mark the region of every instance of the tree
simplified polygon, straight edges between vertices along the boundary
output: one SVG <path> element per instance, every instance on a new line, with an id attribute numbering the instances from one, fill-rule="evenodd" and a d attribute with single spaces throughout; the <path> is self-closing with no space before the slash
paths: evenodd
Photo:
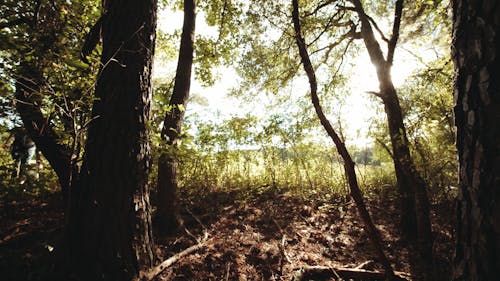
<path id="1" fill-rule="evenodd" d="M 344 162 L 344 169 L 350 189 L 350 193 L 356 204 L 360 216 L 363 221 L 365 230 L 374 247 L 376 254 L 385 270 L 386 278 L 392 281 L 395 277 L 392 267 L 383 250 L 380 233 L 374 225 L 364 202 L 363 196 L 358 184 L 355 169 L 355 164 L 346 147 L 325 115 L 321 106 L 317 92 L 317 83 L 315 71 L 312 65 L 305 40 L 302 36 L 299 15 L 299 7 L 298 0 L 292 0 L 293 11 L 292 13 L 296 42 L 304 69 L 307 75 L 310 86 L 310 96 L 317 115 L 322 125 L 335 145 Z"/>
<path id="2" fill-rule="evenodd" d="M 326 92 L 335 92 L 335 88 L 340 87 L 342 83 L 342 64 L 354 40 L 361 39 L 375 68 L 379 83 L 379 90 L 373 93 L 383 102 L 387 120 L 398 187 L 401 196 L 401 229 L 405 237 L 417 242 L 421 264 L 429 268 L 432 264 L 432 235 L 430 217 L 430 205 L 427 193 L 427 184 L 417 170 L 411 153 L 398 94 L 392 81 L 391 70 L 397 45 L 400 37 L 401 22 L 404 17 L 409 24 L 416 23 L 417 19 L 431 10 L 439 1 L 415 1 L 408 4 L 405 11 L 412 10 L 412 14 L 405 16 L 403 0 L 390 1 L 389 6 L 382 2 L 353 0 L 345 1 L 329 0 L 325 1 L 304 1 L 303 26 L 307 39 L 313 65 L 325 71 L 318 71 L 319 75 L 330 76 L 317 87 Z M 253 84 L 262 85 L 274 92 L 278 92 L 296 75 L 297 65 L 293 60 L 298 61 L 295 53 L 290 52 L 290 31 L 281 23 L 288 16 L 281 12 L 285 9 L 282 2 L 256 1 L 260 3 L 254 8 L 261 17 L 265 18 L 271 27 L 283 35 L 270 45 L 264 34 L 262 42 L 251 44 L 253 52 L 246 56 L 241 68 Z M 389 17 L 389 10 L 393 10 L 392 34 L 388 37 L 384 35 L 375 19 L 367 14 L 363 3 L 378 12 L 382 13 L 384 17 Z M 264 78 L 253 78 L 256 68 L 265 73 Z M 386 50 L 382 50 L 380 42 L 388 43 Z M 260 37 L 254 31 L 249 38 Z M 265 25 L 254 25 L 256 30 Z M 282 57 L 289 55 L 288 61 Z M 431 272 L 430 268 L 421 272 Z M 254 21 L 254 16 L 248 18 Z M 415 33 L 421 28 L 417 27 Z"/>
<path id="3" fill-rule="evenodd" d="M 388 38 L 383 34 L 374 19 L 368 15 L 361 0 L 342 1 L 328 0 L 330 1 L 305 1 L 303 24 L 304 33 L 309 37 L 308 44 L 315 67 L 325 69 L 319 74 L 328 73 L 329 78 L 318 87 L 326 92 L 334 92 L 336 87 L 340 87 L 345 77 L 341 77 L 342 62 L 354 40 L 361 39 L 377 72 L 380 88 L 376 95 L 381 98 L 385 108 L 398 187 L 401 195 L 401 228 L 404 235 L 412 240 L 419 239 L 422 251 L 422 260 L 430 261 L 432 241 L 432 237 L 426 184 L 414 165 L 398 96 L 391 77 L 391 69 L 397 44 L 399 39 L 401 21 L 403 17 L 404 1 L 400 0 L 388 6 L 394 8 L 394 20 L 392 26 L 392 35 Z M 263 42 L 251 43 L 253 52 L 246 56 L 241 68 L 253 84 L 263 84 L 274 92 L 278 92 L 285 85 L 296 75 L 297 66 L 295 54 L 290 51 L 290 35 L 288 29 L 282 25 L 284 8 L 282 2 L 256 1 L 260 3 L 255 8 L 262 17 L 268 19 L 269 24 L 283 35 L 271 45 L 264 36 Z M 412 3 L 416 15 L 424 13 L 427 8 L 427 4 L 420 5 Z M 381 40 L 387 42 L 387 49 L 385 55 L 374 32 L 380 33 Z M 377 2 L 368 2 L 378 10 L 388 11 L 385 6 Z M 262 69 L 264 78 L 252 79 L 256 69 Z M 257 32 L 253 32 L 250 38 L 254 38 Z M 256 30 L 262 26 L 254 24 Z"/>
<path id="4" fill-rule="evenodd" d="M 401 227 L 404 235 L 410 238 L 417 238 L 419 243 L 420 263 L 427 268 L 422 271 L 427 273 L 432 264 L 432 234 L 430 218 L 429 202 L 426 183 L 417 171 L 412 158 L 402 112 L 398 96 L 391 77 L 391 69 L 394 58 L 394 54 L 399 37 L 401 20 L 403 11 L 404 0 L 397 0 L 395 4 L 395 11 L 391 37 L 387 40 L 387 52 L 385 57 L 373 31 L 372 24 L 373 20 L 367 15 L 360 0 L 351 0 L 359 19 L 361 27 L 360 33 L 370 57 L 372 64 L 376 67 L 379 84 L 379 92 L 375 93 L 383 102 L 388 124 L 398 188 L 401 195 Z"/>
<path id="5" fill-rule="evenodd" d="M 81 27 L 84 23 L 93 17 L 97 1 L 84 2 L 76 1 L 70 3 L 63 1 L 10 1 L 3 2 L 0 17 L 5 20 L 0 23 L 0 46 L 2 57 L 0 65 L 0 82 L 2 102 L 9 101 L 7 106 L 15 108 L 15 112 L 8 113 L 8 118 L 15 120 L 19 118 L 38 148 L 46 158 L 57 175 L 65 198 L 68 196 L 72 177 L 77 168 L 85 124 L 90 116 L 90 95 L 84 95 L 92 84 L 89 78 L 94 69 L 79 62 L 74 53 L 78 51 Z"/>
<path id="6" fill-rule="evenodd" d="M 460 185 L 460 193 L 458 199 L 458 213 L 457 236 L 453 280 L 497 280 L 500 275 L 500 175 L 498 171 L 500 164 L 500 128 L 497 124 L 500 120 L 500 80 L 497 75 L 500 71 L 500 2 L 495 0 L 482 1 L 468 0 L 453 0 L 453 32 L 452 55 L 455 65 L 455 82 L 454 86 L 455 108 L 455 121 L 457 128 L 457 145 L 460 169 L 459 175 Z"/>
<path id="7" fill-rule="evenodd" d="M 196 17 L 195 0 L 184 0 L 184 20 L 179 52 L 178 62 L 174 84 L 173 92 L 169 104 L 169 110 L 166 114 L 163 122 L 163 126 L 161 134 L 162 139 L 166 144 L 166 150 L 159 156 L 158 167 L 158 217 L 159 225 L 161 229 L 168 232 L 176 229 L 181 223 L 178 213 L 177 191 L 178 187 L 177 172 L 178 162 L 175 155 L 175 151 L 182 125 L 185 109 L 189 98 L 193 60 L 195 23 Z"/>
<path id="8" fill-rule="evenodd" d="M 72 155 L 70 147 L 64 145 L 61 135 L 57 133 L 50 121 L 43 113 L 40 107 L 41 101 L 41 91 L 42 77 L 40 72 L 32 62 L 22 62 L 17 70 L 18 77 L 15 83 L 16 87 L 15 96 L 17 100 L 16 105 L 16 109 L 20 116 L 24 126 L 32 139 L 33 139 L 37 146 L 49 162 L 56 173 L 62 190 L 64 201 L 67 202 L 72 175 L 71 160 Z"/>
<path id="9" fill-rule="evenodd" d="M 455 134 L 455 129 L 453 117 L 453 98 L 450 94 L 453 88 L 453 64 L 450 58 L 444 57 L 429 63 L 424 69 L 420 70 L 410 77 L 405 84 L 398 89 L 398 95 L 400 99 L 408 136 L 411 146 L 411 152 L 416 166 L 428 186 L 429 197 L 439 200 L 450 193 L 450 186 L 456 186 L 458 179 L 458 163 L 456 155 Z M 380 119 L 378 126 L 383 127 L 380 131 L 380 140 L 388 134 Z M 452 41 L 445 37 L 448 47 Z"/>
<path id="10" fill-rule="evenodd" d="M 103 45 L 101 59 L 102 67 L 98 75 L 95 93 L 96 99 L 93 105 L 93 119 L 89 127 L 84 159 L 80 173 L 71 191 L 65 250 L 68 274 L 79 280 L 131 280 L 137 277 L 140 271 L 151 266 L 153 261 L 148 178 L 150 163 L 148 136 L 148 125 L 151 96 L 151 73 L 154 51 L 157 5 L 157 0 L 109 0 L 104 2 L 101 30 Z"/>

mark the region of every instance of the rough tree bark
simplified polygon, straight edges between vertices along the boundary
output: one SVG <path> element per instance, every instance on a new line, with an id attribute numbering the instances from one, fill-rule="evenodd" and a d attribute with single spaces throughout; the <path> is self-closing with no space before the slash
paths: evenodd
<path id="1" fill-rule="evenodd" d="M 456 245 L 453 280 L 481 281 L 498 280 L 500 273 L 500 118 L 500 40 L 500 0 L 453 0 L 453 32 L 452 55 L 455 65 L 455 82 L 454 86 L 455 108 L 455 120 L 457 128 L 457 144 L 460 168 L 459 176 L 460 186 L 457 215 Z"/>
<path id="2" fill-rule="evenodd" d="M 194 0 L 184 0 L 184 19 L 176 74 L 173 92 L 169 103 L 170 107 L 170 111 L 166 113 L 162 130 L 162 139 L 166 145 L 166 150 L 159 156 L 158 171 L 158 213 L 156 217 L 160 231 L 164 233 L 171 233 L 179 227 L 182 223 L 179 215 L 177 193 L 178 188 L 177 173 L 178 162 L 174 152 L 181 129 L 184 114 L 190 92 L 190 86 L 193 60 L 194 40 L 196 9 Z"/>
<path id="3" fill-rule="evenodd" d="M 69 217 L 66 233 L 66 260 L 70 277 L 79 280 L 132 280 L 138 277 L 139 273 L 152 265 L 153 260 L 148 178 L 150 167 L 150 161 L 147 123 L 150 117 L 151 87 L 151 72 L 153 60 L 156 24 L 157 0 L 106 0 L 103 9 L 107 15 L 102 25 L 103 48 L 101 57 L 102 69 L 98 75 L 95 93 L 97 99 L 93 106 L 93 120 L 88 129 L 88 135 L 83 164 L 78 178 L 71 190 Z"/>
<path id="4" fill-rule="evenodd" d="M 422 273 L 432 272 L 432 233 L 430 217 L 430 209 L 426 183 L 416 169 L 410 153 L 409 145 L 398 96 L 391 77 L 391 70 L 396 46 L 399 36 L 400 24 L 404 1 L 400 0 L 396 1 L 394 23 L 391 37 L 388 42 L 388 50 L 385 58 L 380 46 L 376 39 L 369 19 L 365 12 L 360 0 L 351 0 L 361 23 L 361 34 L 372 63 L 376 68 L 377 75 L 379 82 L 379 91 L 377 95 L 383 102 L 387 118 L 393 153 L 393 157 L 398 187 L 401 197 L 401 228 L 403 235 L 411 240 L 417 239 L 421 266 L 423 266 Z"/>
<path id="5" fill-rule="evenodd" d="M 373 223 L 365 205 L 362 193 L 359 187 L 355 171 L 355 164 L 350 155 L 345 145 L 340 138 L 325 115 L 322 109 L 317 92 L 317 81 L 314 69 L 310 60 L 305 41 L 302 35 L 300 23 L 298 0 L 292 0 L 293 11 L 292 14 L 296 42 L 304 69 L 307 75 L 310 86 L 310 91 L 311 99 L 317 115 L 322 125 L 334 143 L 344 162 L 344 169 L 347 176 L 351 196 L 354 200 L 361 218 L 364 224 L 364 228 L 373 245 L 376 254 L 385 270 L 386 278 L 390 280 L 395 279 L 395 275 L 391 265 L 385 254 L 383 249 L 381 235 Z"/>

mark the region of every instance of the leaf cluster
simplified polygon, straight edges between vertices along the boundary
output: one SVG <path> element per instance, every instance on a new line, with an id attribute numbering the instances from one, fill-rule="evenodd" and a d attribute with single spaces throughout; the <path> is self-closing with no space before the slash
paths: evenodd
<path id="1" fill-rule="evenodd" d="M 97 55 L 93 56 L 91 65 L 87 65 L 80 61 L 79 55 L 85 35 L 100 13 L 99 1 L 65 1 L 61 0 L 47 1 L 32 0 L 26 1 L 18 1 L 6 0 L 0 10 L 0 18 L 5 19 L 2 24 L 14 23 L 18 19 L 29 18 L 29 22 L 19 21 L 15 24 L 0 28 L 0 53 L 2 54 L 0 66 L 0 85 L 3 90 L 0 94 L 0 99 L 6 110 L 3 117 L 9 121 L 5 125 L 11 127 L 15 124 L 20 124 L 20 119 L 15 109 L 16 103 L 22 102 L 15 99 L 16 84 L 23 79 L 30 81 L 36 85 L 36 89 L 28 99 L 44 114 L 48 124 L 61 136 L 68 145 L 83 142 L 84 131 L 91 115 L 90 110 L 93 100 L 94 79 L 98 69 Z M 35 78 L 32 73 L 37 73 Z"/>

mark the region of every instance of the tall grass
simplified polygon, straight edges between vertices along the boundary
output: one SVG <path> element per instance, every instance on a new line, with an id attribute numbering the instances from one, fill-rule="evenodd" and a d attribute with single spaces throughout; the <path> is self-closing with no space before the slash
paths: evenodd
<path id="1" fill-rule="evenodd" d="M 348 188 L 341 160 L 333 149 L 311 144 L 285 148 L 279 148 L 271 146 L 263 146 L 257 149 L 248 149 L 217 151 L 193 151 L 182 153 L 179 157 L 179 182 L 182 189 L 198 192 L 204 192 L 257 189 L 263 187 L 268 187 L 284 193 L 289 193 L 306 198 L 311 196 L 320 197 L 327 197 L 333 194 L 348 194 Z M 394 176 L 392 167 L 390 163 L 377 164 L 357 164 L 358 179 L 363 189 L 378 188 L 384 186 L 394 186 Z"/>

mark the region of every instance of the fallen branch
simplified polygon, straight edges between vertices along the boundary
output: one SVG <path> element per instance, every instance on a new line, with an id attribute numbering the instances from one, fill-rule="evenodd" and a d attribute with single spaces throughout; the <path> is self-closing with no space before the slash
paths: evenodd
<path id="1" fill-rule="evenodd" d="M 354 280 L 386 280 L 386 273 L 383 271 L 371 271 L 362 269 L 354 268 L 337 268 L 322 266 L 307 266 L 299 269 L 292 277 L 291 281 L 325 280 L 332 278 L 339 278 L 347 280 L 353 279 Z M 409 280 L 402 276 L 407 276 L 407 273 L 398 272 L 394 272 L 395 276 L 394 280 L 403 281 Z"/>
<path id="2" fill-rule="evenodd" d="M 204 247 L 205 243 L 208 239 L 208 234 L 206 231 L 204 238 L 200 240 L 198 244 L 192 246 L 184 250 L 165 260 L 158 265 L 152 268 L 146 272 L 142 274 L 142 276 L 140 280 L 147 281 L 153 280 L 157 276 L 166 269 L 171 266 L 182 258 L 195 252 Z"/>
<path id="3" fill-rule="evenodd" d="M 368 267 L 370 267 L 374 265 L 376 263 L 372 260 L 368 260 L 364 262 L 355 267 L 355 269 L 361 269 L 368 270 Z"/>
<path id="4" fill-rule="evenodd" d="M 278 245 L 280 252 L 281 257 L 279 263 L 279 276 L 282 276 L 283 272 L 284 264 L 285 266 L 285 261 L 287 261 L 291 264 L 293 265 L 293 263 L 288 255 L 286 251 L 286 236 L 284 233 L 281 241 Z"/>
<path id="5" fill-rule="evenodd" d="M 188 213 L 196 220 L 205 231 L 207 231 L 207 227 L 203 224 L 200 218 L 199 218 L 186 206 L 185 208 Z"/>

